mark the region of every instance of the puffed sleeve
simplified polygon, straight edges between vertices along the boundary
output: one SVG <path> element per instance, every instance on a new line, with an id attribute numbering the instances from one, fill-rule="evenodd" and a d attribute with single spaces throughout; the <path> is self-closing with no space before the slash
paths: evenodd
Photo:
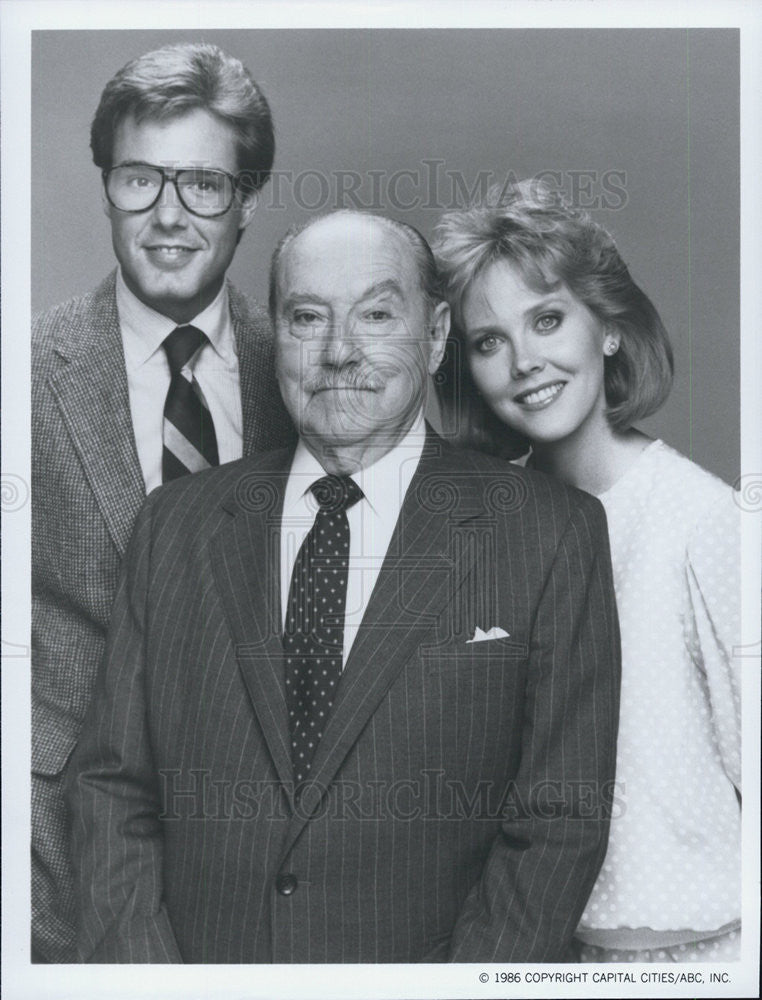
<path id="1" fill-rule="evenodd" d="M 735 499 L 735 494 L 728 488 L 721 498 L 712 503 L 695 525 L 688 540 L 686 569 L 692 621 L 686 623 L 688 644 L 695 663 L 705 676 L 709 694 L 712 726 L 726 773 L 740 792 L 741 776 L 741 670 L 744 660 L 740 654 L 742 642 L 740 615 L 741 593 L 741 524 L 742 512 Z"/>

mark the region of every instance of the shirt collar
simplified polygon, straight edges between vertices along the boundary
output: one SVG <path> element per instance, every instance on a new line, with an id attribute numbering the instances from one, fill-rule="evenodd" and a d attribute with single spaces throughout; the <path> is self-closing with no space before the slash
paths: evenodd
<path id="1" fill-rule="evenodd" d="M 383 520 L 391 519 L 396 523 L 406 493 L 419 462 L 422 453 L 426 435 L 425 422 L 421 410 L 413 424 L 403 439 L 371 466 L 359 470 L 350 476 L 360 488 L 372 511 Z M 283 512 L 285 516 L 295 512 L 313 483 L 327 474 L 317 459 L 300 439 L 297 445 L 285 491 Z"/>
<path id="2" fill-rule="evenodd" d="M 119 267 L 116 282 L 116 301 L 128 370 L 143 366 L 160 348 L 165 338 L 177 327 L 177 323 L 143 303 L 127 286 Z M 229 306 L 227 285 L 224 281 L 220 291 L 213 301 L 190 322 L 204 332 L 218 355 L 228 362 L 229 349 L 224 337 L 226 325 L 229 321 Z"/>

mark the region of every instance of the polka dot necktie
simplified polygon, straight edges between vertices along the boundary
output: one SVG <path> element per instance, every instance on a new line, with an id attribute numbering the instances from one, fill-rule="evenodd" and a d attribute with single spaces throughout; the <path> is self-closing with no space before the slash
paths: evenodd
<path id="1" fill-rule="evenodd" d="M 208 339 L 202 331 L 189 325 L 174 329 L 163 342 L 170 369 L 171 379 L 164 410 L 163 433 L 162 478 L 163 482 L 219 464 L 217 443 L 213 421 L 201 388 L 192 373 L 192 367 Z"/>
<path id="2" fill-rule="evenodd" d="M 345 607 L 348 574 L 350 531 L 346 510 L 364 497 L 361 490 L 351 478 L 330 475 L 320 479 L 310 487 L 319 507 L 315 520 L 297 555 L 290 586 L 283 639 L 286 692 L 292 743 L 292 758 L 295 784 L 307 779 L 316 747 L 321 738 L 334 701 L 342 670 Z"/>

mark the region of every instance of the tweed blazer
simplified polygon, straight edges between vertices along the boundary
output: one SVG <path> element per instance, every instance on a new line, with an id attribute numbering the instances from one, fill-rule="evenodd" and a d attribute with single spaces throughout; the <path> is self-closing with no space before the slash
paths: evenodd
<path id="1" fill-rule="evenodd" d="M 35 319 L 32 334 L 32 610 L 33 936 L 38 957 L 63 961 L 72 956 L 71 873 L 59 778 L 77 740 L 103 650 L 120 564 L 145 492 L 131 421 L 126 371 L 115 295 L 115 271 L 94 292 L 61 305 Z M 229 286 L 229 301 L 239 361 L 243 417 L 244 455 L 292 442 L 293 430 L 274 379 L 271 336 L 264 310 Z"/>
<path id="2" fill-rule="evenodd" d="M 557 961 L 563 958 L 604 856 L 613 786 L 618 714 L 619 642 L 605 516 L 597 500 L 540 475 L 473 452 L 456 452 L 430 434 L 344 671 L 306 788 L 294 797 L 283 664 L 278 535 L 291 451 L 258 456 L 170 484 L 147 498 L 127 555 L 97 689 L 68 777 L 81 917 L 80 956 L 93 962 L 278 962 Z M 505 633 L 496 639 L 471 641 L 495 627 Z"/>

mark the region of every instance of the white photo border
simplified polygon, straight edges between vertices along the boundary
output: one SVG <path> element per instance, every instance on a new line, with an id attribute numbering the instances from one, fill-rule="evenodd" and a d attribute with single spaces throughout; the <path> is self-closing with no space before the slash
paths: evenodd
<path id="1" fill-rule="evenodd" d="M 760 621 L 760 512 L 762 508 L 762 417 L 759 387 L 762 377 L 762 340 L 758 329 L 762 312 L 762 185 L 759 181 L 762 155 L 762 6 L 751 2 L 628 2 L 624 0 L 518 0 L 512 3 L 477 2 L 379 3 L 268 2 L 223 0 L 205 5 L 178 0 L 119 2 L 0 0 L 2 59 L 2 386 L 5 409 L 2 430 L 3 592 L 3 848 L 2 951 L 5 994 L 10 1000 L 25 997 L 65 998 L 212 997 L 369 998 L 403 997 L 608 996 L 757 996 L 759 968 L 759 797 L 744 802 L 744 925 L 742 962 L 727 965 L 670 967 L 670 971 L 704 971 L 704 985 L 642 983 L 637 976 L 643 966 L 631 967 L 637 983 L 609 981 L 604 983 L 531 981 L 534 974 L 583 971 L 624 972 L 627 966 L 389 966 L 135 966 L 123 971 L 110 966 L 31 966 L 29 959 L 29 694 L 30 538 L 29 343 L 19 332 L 30 328 L 31 35 L 34 30 L 175 28 L 179 25 L 200 29 L 277 27 L 356 28 L 519 28 L 738 27 L 741 33 L 741 486 L 751 515 L 745 518 L 742 568 L 744 577 L 743 641 L 737 653 L 745 658 L 743 703 L 744 787 L 759 789 Z M 499 983 L 494 977 L 502 971 L 520 972 L 519 984 Z M 727 972 L 730 981 L 708 984 L 708 971 Z M 485 985 L 477 979 L 482 972 L 490 978 Z"/>

